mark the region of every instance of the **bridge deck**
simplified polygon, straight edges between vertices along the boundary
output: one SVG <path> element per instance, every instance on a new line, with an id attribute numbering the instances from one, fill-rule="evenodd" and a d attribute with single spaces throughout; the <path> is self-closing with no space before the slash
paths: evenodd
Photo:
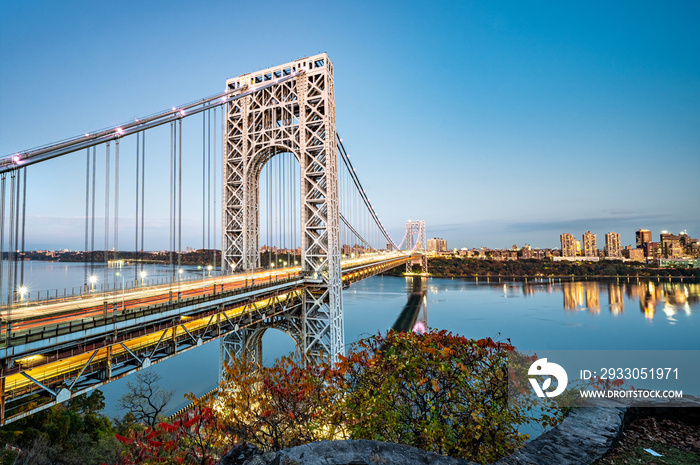
<path id="1" fill-rule="evenodd" d="M 301 275 L 301 270 L 297 267 L 218 277 L 184 283 L 132 289 L 115 293 L 36 304 L 12 309 L 11 338 L 5 336 L 0 351 L 2 362 L 0 424 L 12 421 L 200 345 L 263 320 L 283 317 L 285 311 L 301 302 L 302 289 L 316 280 Z M 343 262 L 343 282 L 351 283 L 402 264 L 412 257 L 400 254 L 389 254 Z M 25 401 L 36 393 L 47 398 L 39 407 L 29 408 Z M 6 336 L 7 322 L 3 321 L 2 332 Z M 1 315 L 5 321 L 7 309 L 3 309 Z"/>

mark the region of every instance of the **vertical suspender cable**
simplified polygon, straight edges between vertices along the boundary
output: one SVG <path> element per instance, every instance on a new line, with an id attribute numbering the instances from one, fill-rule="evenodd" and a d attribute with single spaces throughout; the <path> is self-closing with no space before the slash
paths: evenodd
<path id="1" fill-rule="evenodd" d="M 135 188 L 135 250 L 134 248 L 135 255 L 138 259 L 139 229 L 139 192 L 140 158 L 140 133 L 137 133 L 136 138 L 136 165 Z M 138 261 L 134 268 L 134 281 L 135 285 L 138 285 Z"/>
<path id="2" fill-rule="evenodd" d="M 21 253 L 20 272 L 20 284 L 24 289 L 24 272 L 25 250 L 25 240 L 26 218 L 26 204 L 27 166 L 23 170 L 23 182 L 22 205 L 22 214 L 21 237 L 21 245 L 20 249 Z"/>
<path id="3" fill-rule="evenodd" d="M 5 262 L 4 255 L 4 241 L 5 219 L 5 209 L 6 173 L 2 173 L 0 176 L 0 242 L 0 304 L 3 299 L 3 271 Z"/>
<path id="4" fill-rule="evenodd" d="M 105 192 L 105 217 L 104 240 L 104 248 L 105 274 L 103 278 L 104 285 L 106 290 L 106 275 L 108 263 L 109 243 L 109 200 L 110 158 L 110 145 L 108 141 L 106 144 L 106 169 Z"/>
<path id="5" fill-rule="evenodd" d="M 178 241 L 178 282 L 181 274 L 180 271 L 181 264 L 182 242 L 181 234 L 182 228 L 182 118 L 179 119 L 178 144 L 178 235 L 177 233 Z"/>
<path id="6" fill-rule="evenodd" d="M 89 274 L 88 265 L 89 232 L 89 204 L 90 196 L 89 198 L 90 190 L 90 147 L 86 151 L 86 190 L 85 213 L 85 248 L 84 263 L 84 288 L 87 289 L 88 279 Z"/>
<path id="7" fill-rule="evenodd" d="M 206 116 L 207 112 L 206 111 L 202 113 L 203 120 L 202 118 L 202 242 L 202 249 L 206 249 L 206 209 L 207 205 L 206 200 L 206 134 Z"/>
<path id="8" fill-rule="evenodd" d="M 212 121 L 212 112 L 211 110 L 207 112 L 208 116 L 207 135 L 207 196 L 207 248 L 211 249 L 211 200 L 211 178 L 212 174 L 211 169 L 211 140 L 212 132 L 211 127 Z"/>
<path id="9" fill-rule="evenodd" d="M 21 169 L 19 169 L 17 173 L 17 179 L 15 199 L 16 204 L 15 207 L 15 221 L 14 244 L 13 249 L 14 253 L 13 289 L 16 294 L 18 288 L 17 284 L 18 272 L 17 268 L 19 258 L 19 235 L 20 213 L 20 186 L 21 182 L 20 173 Z"/>
<path id="10" fill-rule="evenodd" d="M 281 189 L 280 188 L 280 157 L 276 157 L 274 168 L 274 180 L 273 187 L 274 191 L 275 225 L 275 243 L 276 247 L 275 260 L 275 267 L 277 267 L 279 262 L 279 251 L 281 244 L 280 238 L 281 236 L 280 231 L 281 223 L 279 215 L 281 211 L 279 197 Z"/>
<path id="11" fill-rule="evenodd" d="M 142 146 L 141 155 L 142 158 L 141 181 L 141 240 L 140 248 L 139 249 L 140 255 L 141 273 L 143 270 L 144 248 L 144 231 L 145 221 L 144 223 L 145 215 L 145 144 L 146 134 L 145 130 L 142 134 L 141 141 Z"/>
<path id="12" fill-rule="evenodd" d="M 114 259 L 116 265 L 118 258 L 118 232 L 119 210 L 119 155 L 120 139 L 116 139 L 115 144 L 115 184 L 114 215 Z M 116 288 L 116 274 L 115 276 L 115 290 Z"/>
<path id="13" fill-rule="evenodd" d="M 13 283 L 13 277 L 12 279 L 14 258 L 13 241 L 14 243 L 13 235 L 14 229 L 15 211 L 14 207 L 16 170 L 12 170 L 11 174 L 10 193 L 10 220 L 8 238 L 8 249 L 9 253 L 8 260 L 8 271 L 7 294 L 7 303 L 10 313 L 14 295 L 12 285 Z M 8 315 L 8 328 L 10 323 L 10 315 Z"/>
<path id="14" fill-rule="evenodd" d="M 296 170 L 298 162 L 293 158 L 293 162 L 292 167 L 293 167 L 292 178 L 292 198 L 293 220 L 292 232 L 293 238 L 293 245 L 295 252 L 295 260 L 296 262 L 297 239 L 297 204 L 299 200 L 296 195 L 297 193 L 297 182 L 298 178 Z"/>
<path id="15" fill-rule="evenodd" d="M 220 214 L 216 208 L 216 201 L 219 197 L 219 192 L 216 188 L 216 161 L 217 157 L 216 152 L 216 142 L 214 145 L 214 253 L 214 262 L 216 262 L 216 240 L 218 236 L 216 231 L 217 215 L 221 214 L 221 222 L 222 236 L 223 234 L 224 225 L 223 212 L 223 204 L 221 207 L 222 210 Z M 222 194 L 223 196 L 224 180 L 224 158 L 226 155 L 226 113 L 224 112 L 226 105 L 221 108 L 221 186 Z M 216 109 L 214 109 L 214 141 L 217 141 L 216 134 Z M 223 266 L 223 242 L 222 245 L 221 257 L 222 263 L 221 270 L 222 274 L 224 269 Z"/>
<path id="16" fill-rule="evenodd" d="M 288 186 L 286 176 L 286 170 L 287 158 L 286 154 L 279 154 L 280 162 L 279 188 L 280 210 L 280 249 L 282 252 L 282 260 L 284 265 L 286 249 L 287 220 L 286 207 L 286 196 L 285 196 Z"/>
<path id="17" fill-rule="evenodd" d="M 268 258 L 268 266 L 272 263 L 271 233 L 272 231 L 272 217 L 271 210 L 272 212 L 271 193 L 271 162 L 268 160 L 267 165 L 266 187 L 267 195 L 266 203 L 267 202 L 266 216 L 267 226 L 267 236 Z"/>
<path id="18" fill-rule="evenodd" d="M 91 198 L 92 196 L 91 229 L 90 261 L 90 276 L 94 275 L 94 263 L 95 259 L 94 255 L 95 247 L 95 215 L 96 183 L 96 147 L 92 147 L 92 193 Z"/>
<path id="19" fill-rule="evenodd" d="M 169 234 L 170 239 L 169 244 L 169 263 L 171 282 L 174 280 L 173 262 L 174 238 L 173 235 L 174 213 L 174 161 L 175 125 L 171 121 L 170 168 L 170 211 Z"/>
<path id="20" fill-rule="evenodd" d="M 215 107 L 214 112 L 214 145 L 213 168 L 213 213 L 214 211 L 213 220 L 213 240 L 212 263 L 216 266 L 216 248 L 217 236 L 216 231 L 217 219 L 217 211 L 216 207 L 217 203 L 217 196 L 218 196 L 216 187 L 217 185 L 216 181 L 217 177 L 216 175 L 217 143 L 216 129 L 217 127 L 217 112 Z M 223 144 L 224 130 L 224 107 L 222 107 L 222 116 L 221 120 L 222 128 L 222 155 L 223 155 L 225 148 Z"/>

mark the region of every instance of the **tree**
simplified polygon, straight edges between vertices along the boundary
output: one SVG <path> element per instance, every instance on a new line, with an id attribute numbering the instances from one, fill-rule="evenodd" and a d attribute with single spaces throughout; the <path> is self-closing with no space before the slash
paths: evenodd
<path id="1" fill-rule="evenodd" d="M 177 420 L 172 423 L 160 422 L 155 427 L 137 431 L 132 429 L 124 436 L 116 434 L 116 438 L 125 446 L 125 452 L 122 457 L 120 465 L 167 463 L 176 464 L 207 465 L 213 465 L 217 463 L 226 450 L 225 446 L 232 441 L 222 439 L 226 437 L 220 433 L 222 425 L 218 423 L 211 408 L 196 407 L 186 412 Z"/>
<path id="2" fill-rule="evenodd" d="M 36 413 L 30 417 L 24 418 L 0 428 L 0 442 L 17 447 L 23 451 L 17 458 L 16 465 L 31 464 L 73 465 L 115 463 L 118 459 L 120 448 L 114 436 L 115 432 L 109 419 L 100 412 L 104 406 L 104 396 L 101 391 L 97 390 L 88 395 L 84 394 L 74 398 L 70 401 Z"/>
<path id="3" fill-rule="evenodd" d="M 490 339 L 472 340 L 443 331 L 430 331 L 423 334 L 390 331 L 386 336 L 378 335 L 360 342 L 337 367 L 337 381 L 343 393 L 345 421 L 351 436 L 356 439 L 371 439 L 405 444 L 442 454 L 486 463 L 494 461 L 516 449 L 528 438 L 518 431 L 518 426 L 532 419 L 553 423 L 559 420 L 549 411 L 530 416 L 530 402 L 509 397 L 508 386 L 509 371 L 507 361 L 515 349 L 508 343 L 495 342 Z"/>
<path id="4" fill-rule="evenodd" d="M 370 439 L 400 443 L 451 456 L 486 463 L 507 455 L 524 442 L 528 436 L 518 433 L 518 426 L 531 421 L 552 425 L 559 420 L 561 411 L 554 405 L 533 413 L 531 397 L 512 395 L 521 391 L 530 392 L 527 369 L 534 359 L 517 353 L 510 344 L 487 339 L 473 340 L 441 331 L 431 331 L 421 334 L 391 331 L 359 342 L 333 367 L 326 359 L 319 362 L 297 355 L 281 358 L 271 367 L 262 367 L 245 358 L 234 359 L 228 366 L 217 397 L 197 400 L 190 394 L 196 410 L 172 424 L 161 423 L 154 427 L 116 437 L 129 448 L 125 464 L 162 462 L 208 464 L 231 446 L 251 445 L 263 452 L 272 451 L 325 439 Z M 509 379 L 516 388 L 509 392 Z"/>
<path id="5" fill-rule="evenodd" d="M 127 382 L 126 386 L 128 390 L 117 402 L 117 406 L 122 410 L 126 410 L 128 414 L 132 414 L 135 421 L 146 425 L 152 428 L 156 426 L 166 406 L 174 394 L 174 390 L 169 390 L 161 389 L 158 383 L 160 376 L 156 373 L 152 371 L 140 371 L 135 376 L 137 383 Z"/>
<path id="6" fill-rule="evenodd" d="M 333 439 L 343 436 L 342 425 L 338 418 L 339 393 L 336 386 L 329 382 L 332 371 L 327 360 L 317 363 L 297 355 L 279 358 L 272 367 L 262 367 L 243 357 L 234 360 L 227 366 L 224 379 L 220 385 L 218 398 L 213 403 L 215 414 L 226 432 L 241 443 L 247 443 L 263 451 L 274 451 L 325 439 Z"/>

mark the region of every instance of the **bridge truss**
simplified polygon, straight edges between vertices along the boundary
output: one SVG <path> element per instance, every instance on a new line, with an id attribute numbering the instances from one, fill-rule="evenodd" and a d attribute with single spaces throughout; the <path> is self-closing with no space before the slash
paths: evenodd
<path id="1" fill-rule="evenodd" d="M 234 271 L 250 270 L 260 266 L 260 247 L 259 179 L 264 165 L 274 156 L 284 152 L 292 153 L 299 163 L 301 183 L 301 269 L 304 276 L 313 276 L 319 283 L 306 288 L 302 307 L 293 324 L 299 333 L 302 353 L 314 356 L 329 355 L 335 357 L 344 351 L 342 299 L 338 173 L 333 75 L 332 65 L 326 53 L 228 80 L 227 89 L 234 91 L 251 86 L 267 77 L 274 79 L 300 72 L 294 79 L 284 81 L 227 104 L 224 161 L 224 214 L 222 269 Z"/>

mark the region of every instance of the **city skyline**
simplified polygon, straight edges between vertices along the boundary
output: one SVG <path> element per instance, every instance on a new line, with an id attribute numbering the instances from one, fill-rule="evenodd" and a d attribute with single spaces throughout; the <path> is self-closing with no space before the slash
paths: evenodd
<path id="1" fill-rule="evenodd" d="M 700 33 L 694 25 L 700 6 L 688 3 L 670 8 L 652 3 L 590 4 L 565 7 L 554 2 L 535 5 L 506 2 L 499 4 L 424 7 L 420 2 L 323 6 L 272 3 L 264 15 L 252 4 L 237 5 L 234 16 L 247 19 L 230 28 L 227 2 L 206 2 L 194 8 L 182 2 L 125 2 L 105 15 L 100 6 L 87 2 L 64 4 L 6 3 L 0 21 L 0 156 L 122 122 L 221 91 L 227 78 L 325 51 L 334 62 L 338 129 L 377 213 L 395 239 L 400 241 L 407 218 L 425 219 L 429 237 L 443 237 L 452 248 L 479 247 L 501 248 L 514 243 L 555 248 L 561 232 L 619 232 L 621 245 L 635 244 L 634 232 L 641 228 L 700 236 L 700 214 L 695 206 L 700 190 L 696 178 L 700 162 Z M 69 187 L 52 181 L 84 171 L 84 160 L 78 155 L 71 166 L 29 174 L 27 248 L 82 248 L 81 182 Z M 167 218 L 155 215 L 149 219 L 146 249 L 161 250 L 167 245 Z M 192 213 L 183 224 L 183 246 L 198 247 L 200 220 Z M 271 31 L 287 31 L 290 24 L 324 24 L 327 16 L 345 19 L 320 32 L 311 27 L 292 28 L 289 39 Z M 34 235 L 48 224 L 52 227 L 51 241 Z M 43 200 L 54 196 L 59 184 L 63 200 L 54 204 Z M 158 201 L 149 199 L 147 211 L 158 212 Z M 157 179 L 150 190 L 168 189 Z M 200 204 L 194 192 L 191 204 Z"/>

